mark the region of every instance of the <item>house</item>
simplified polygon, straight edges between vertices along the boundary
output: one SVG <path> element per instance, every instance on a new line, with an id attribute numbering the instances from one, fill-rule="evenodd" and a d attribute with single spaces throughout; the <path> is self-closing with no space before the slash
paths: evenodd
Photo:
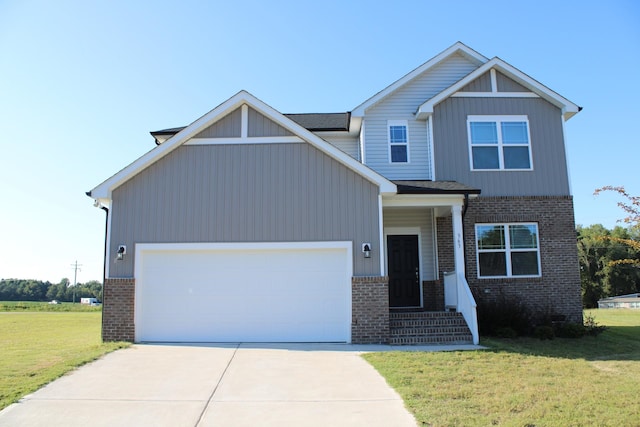
<path id="1" fill-rule="evenodd" d="M 601 309 L 624 308 L 636 309 L 640 309 L 640 293 L 634 293 L 630 294 L 604 298 L 598 301 L 598 308 Z"/>
<path id="2" fill-rule="evenodd" d="M 107 213 L 103 324 L 103 340 L 194 342 L 330 342 L 381 343 L 478 342 L 477 303 L 501 298 L 523 301 L 532 308 L 581 322 L 582 313 L 573 208 L 566 157 L 564 122 L 580 111 L 578 106 L 497 57 L 490 59 L 458 42 L 348 112 L 325 114 L 284 114 L 243 90 L 185 127 L 152 132 L 157 146 L 87 193 Z"/>

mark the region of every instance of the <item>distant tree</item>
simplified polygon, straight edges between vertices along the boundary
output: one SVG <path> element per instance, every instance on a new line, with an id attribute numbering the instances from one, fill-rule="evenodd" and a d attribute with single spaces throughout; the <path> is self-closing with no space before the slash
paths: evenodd
<path id="1" fill-rule="evenodd" d="M 623 197 L 624 201 L 621 201 L 616 204 L 628 215 L 619 221 L 627 224 L 631 235 L 623 237 L 613 235 L 605 237 L 612 241 L 626 245 L 632 248 L 636 252 L 636 256 L 622 259 L 616 259 L 611 261 L 612 265 L 627 265 L 640 268 L 640 242 L 640 196 L 633 196 L 628 193 L 623 186 L 606 186 L 595 190 L 594 194 L 597 195 L 606 191 L 613 192 Z"/>

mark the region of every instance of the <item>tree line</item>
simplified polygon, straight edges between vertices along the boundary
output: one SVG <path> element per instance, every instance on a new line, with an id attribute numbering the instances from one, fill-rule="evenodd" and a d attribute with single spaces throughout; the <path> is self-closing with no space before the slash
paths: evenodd
<path id="1" fill-rule="evenodd" d="M 74 287 L 67 278 L 63 278 L 59 283 L 55 284 L 47 281 L 16 279 L 0 279 L 0 301 L 47 301 L 56 300 L 62 302 L 72 302 L 74 301 L 79 302 L 81 298 L 92 297 L 102 301 L 102 283 L 94 280 L 84 283 L 77 283 Z"/>
<path id="2" fill-rule="evenodd" d="M 629 260 L 640 264 L 640 251 L 630 245 L 620 242 L 625 240 L 640 241 L 640 232 L 635 228 L 625 228 L 617 226 L 610 230 L 598 224 L 585 227 L 577 226 L 578 252 L 581 280 L 583 304 L 585 308 L 593 308 L 598 306 L 598 300 L 607 297 L 640 292 L 640 268 Z"/>

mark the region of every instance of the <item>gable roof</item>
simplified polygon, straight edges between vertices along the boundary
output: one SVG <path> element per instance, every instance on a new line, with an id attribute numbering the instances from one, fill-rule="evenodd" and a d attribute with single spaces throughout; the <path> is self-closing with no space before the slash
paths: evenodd
<path id="1" fill-rule="evenodd" d="M 453 45 L 393 83 L 364 102 L 353 109 L 351 115 L 357 117 L 362 117 L 367 109 L 412 80 L 431 68 L 439 64 L 449 57 L 456 54 L 460 54 L 479 65 L 485 63 L 489 59 L 459 41 L 458 42 Z"/>
<path id="2" fill-rule="evenodd" d="M 165 132 L 179 129 L 177 133 L 112 176 L 86 194 L 103 205 L 111 199 L 111 191 L 116 188 L 156 161 L 170 153 L 227 114 L 245 104 L 254 109 L 312 145 L 316 148 L 378 185 L 381 193 L 396 193 L 396 185 L 368 167 L 364 165 L 271 107 L 249 93 L 243 90 L 216 107 L 186 127 L 167 130 Z"/>
<path id="3" fill-rule="evenodd" d="M 541 97 L 561 109 L 564 119 L 567 120 L 580 111 L 581 107 L 568 100 L 541 83 L 497 57 L 495 57 L 485 63 L 454 84 L 450 86 L 421 105 L 416 112 L 416 118 L 420 119 L 424 119 L 433 113 L 433 107 L 461 89 L 465 86 L 491 69 L 495 69 Z"/>

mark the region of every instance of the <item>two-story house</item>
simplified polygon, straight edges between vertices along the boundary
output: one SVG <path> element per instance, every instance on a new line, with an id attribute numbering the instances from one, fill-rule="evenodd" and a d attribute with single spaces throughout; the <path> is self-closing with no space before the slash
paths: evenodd
<path id="1" fill-rule="evenodd" d="M 157 146 L 87 193 L 106 213 L 103 339 L 108 340 L 195 342 L 326 342 L 385 343 L 478 342 L 476 302 L 504 298 L 575 321 L 582 320 L 573 210 L 566 159 L 564 123 L 581 108 L 497 57 L 489 59 L 461 43 L 457 43 L 348 112 L 325 114 L 283 114 L 243 90 L 185 127 L 152 132 Z"/>

